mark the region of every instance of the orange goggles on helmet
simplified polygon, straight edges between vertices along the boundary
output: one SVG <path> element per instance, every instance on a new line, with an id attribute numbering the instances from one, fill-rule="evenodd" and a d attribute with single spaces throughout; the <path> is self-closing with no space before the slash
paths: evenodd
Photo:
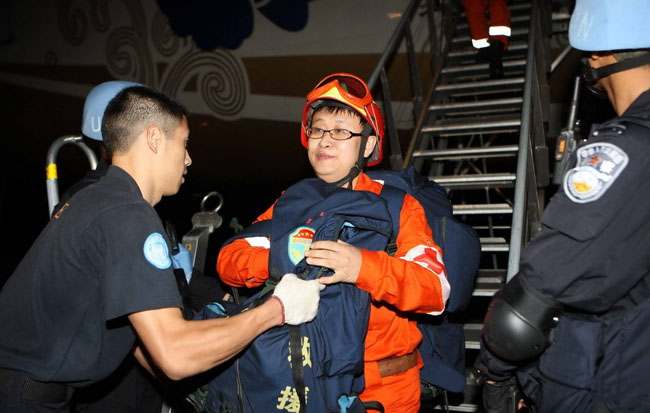
<path id="1" fill-rule="evenodd" d="M 338 73 L 329 76 L 320 81 L 312 91 L 307 96 L 307 100 L 310 102 L 321 99 L 333 99 L 344 103 L 352 107 L 357 111 L 365 118 L 369 117 L 371 114 L 367 112 L 366 106 L 374 101 L 367 87 L 366 83 L 357 77 L 352 75 L 342 73 Z"/>

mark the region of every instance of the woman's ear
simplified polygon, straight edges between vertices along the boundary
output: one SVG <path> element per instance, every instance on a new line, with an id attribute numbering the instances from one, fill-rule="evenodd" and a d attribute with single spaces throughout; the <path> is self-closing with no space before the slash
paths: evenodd
<path id="1" fill-rule="evenodd" d="M 370 136 L 369 136 L 366 142 L 366 146 L 364 152 L 364 158 L 366 158 L 370 156 L 373 152 L 377 144 L 378 140 L 377 136 L 373 135 L 372 135 Z"/>

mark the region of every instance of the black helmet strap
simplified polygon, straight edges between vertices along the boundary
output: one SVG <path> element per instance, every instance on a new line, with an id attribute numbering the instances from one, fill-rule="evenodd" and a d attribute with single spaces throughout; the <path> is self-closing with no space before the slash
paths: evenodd
<path id="1" fill-rule="evenodd" d="M 600 79 L 615 73 L 631 69 L 648 64 L 650 64 L 650 51 L 640 56 L 630 59 L 625 60 L 612 64 L 598 68 L 592 68 L 588 63 L 587 58 L 583 58 L 582 73 L 583 79 L 588 83 L 592 84 Z"/>

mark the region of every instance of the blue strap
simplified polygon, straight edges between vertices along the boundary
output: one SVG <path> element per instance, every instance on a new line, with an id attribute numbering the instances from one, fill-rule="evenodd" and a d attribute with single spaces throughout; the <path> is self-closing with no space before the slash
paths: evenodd
<path id="1" fill-rule="evenodd" d="M 380 195 L 385 201 L 392 220 L 392 227 L 391 244 L 395 243 L 399 232 L 400 218 L 404 197 L 406 192 L 400 189 L 384 183 Z"/>

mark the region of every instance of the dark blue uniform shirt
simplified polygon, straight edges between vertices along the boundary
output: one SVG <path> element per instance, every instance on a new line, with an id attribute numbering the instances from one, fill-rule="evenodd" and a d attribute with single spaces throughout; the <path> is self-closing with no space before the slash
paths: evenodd
<path id="1" fill-rule="evenodd" d="M 527 247 L 522 255 L 520 272 L 534 287 L 562 303 L 566 309 L 552 335 L 552 342 L 536 362 L 519 368 L 518 381 L 540 412 L 592 412 L 599 403 L 616 412 L 650 412 L 650 190 L 650 90 L 636 99 L 623 115 L 593 128 L 588 141 L 577 149 L 574 155 L 574 167 L 565 174 L 563 187 L 552 199 L 544 213 L 542 231 Z"/>
<path id="2" fill-rule="evenodd" d="M 542 231 L 526 248 L 522 255 L 520 270 L 536 288 L 551 296 L 572 310 L 592 314 L 598 314 L 639 304 L 648 294 L 650 267 L 650 160 L 650 90 L 639 97 L 622 116 L 600 125 L 595 126 L 586 143 L 577 149 L 574 158 L 575 167 L 566 174 L 563 186 L 553 198 L 544 212 Z M 636 122 L 646 122 L 645 126 Z"/>
<path id="3" fill-rule="evenodd" d="M 113 372 L 133 347 L 135 336 L 126 316 L 131 313 L 160 308 L 182 306 L 176 285 L 169 252 L 170 246 L 157 213 L 143 198 L 134 179 L 119 167 L 111 166 L 104 178 L 80 191 L 61 207 L 36 240 L 0 293 L 0 367 L 21 371 L 40 381 L 66 382 L 78 386 L 98 381 Z"/>

